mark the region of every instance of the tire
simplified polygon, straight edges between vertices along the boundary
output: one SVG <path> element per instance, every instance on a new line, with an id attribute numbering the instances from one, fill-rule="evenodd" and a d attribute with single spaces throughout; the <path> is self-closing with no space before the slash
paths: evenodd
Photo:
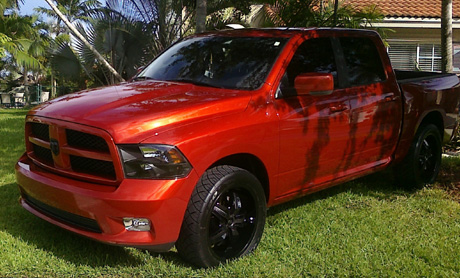
<path id="1" fill-rule="evenodd" d="M 438 128 L 432 124 L 421 126 L 420 127 L 417 132 L 408 153 L 400 165 L 396 166 L 396 177 L 398 182 L 404 187 L 408 189 L 420 188 L 427 184 L 434 183 L 439 172 L 441 163 L 442 153 L 442 147 L 441 136 Z"/>
<path id="2" fill-rule="evenodd" d="M 217 166 L 206 171 L 197 184 L 193 192 L 185 214 L 179 238 L 176 244 L 176 248 L 183 259 L 201 267 L 212 267 L 233 259 L 249 254 L 256 248 L 260 241 L 265 224 L 266 214 L 266 201 L 264 192 L 260 183 L 257 178 L 247 171 L 240 168 L 229 166 Z"/>

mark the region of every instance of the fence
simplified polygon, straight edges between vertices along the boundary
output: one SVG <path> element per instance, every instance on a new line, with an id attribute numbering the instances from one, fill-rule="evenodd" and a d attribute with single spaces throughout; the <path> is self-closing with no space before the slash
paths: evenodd
<path id="1" fill-rule="evenodd" d="M 10 107 L 20 108 L 21 107 L 39 104 L 57 96 L 64 95 L 78 90 L 78 88 L 71 87 L 65 86 L 48 86 L 37 84 L 38 85 L 21 86 L 13 88 L 7 92 L 0 92 L 1 107 L 9 108 Z"/>

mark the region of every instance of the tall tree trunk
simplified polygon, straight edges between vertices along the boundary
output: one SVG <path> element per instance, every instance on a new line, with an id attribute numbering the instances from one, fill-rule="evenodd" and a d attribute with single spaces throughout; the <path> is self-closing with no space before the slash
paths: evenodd
<path id="1" fill-rule="evenodd" d="M 197 0 L 196 3 L 196 33 L 201 33 L 205 31 L 206 27 L 206 23 L 207 5 L 207 0 Z"/>
<path id="2" fill-rule="evenodd" d="M 452 35 L 452 0 L 442 0 L 441 26 L 441 45 L 442 67 L 442 72 L 446 73 L 453 71 L 453 66 Z"/>
<path id="3" fill-rule="evenodd" d="M 58 9 L 51 0 L 45 0 L 48 4 L 73 33 L 76 37 L 82 41 L 85 45 L 87 47 L 93 52 L 96 57 L 102 64 L 105 67 L 115 76 L 117 80 L 122 82 L 125 81 L 121 75 L 107 62 L 104 58 L 86 39 L 75 27 Z"/>
<path id="4" fill-rule="evenodd" d="M 337 20 L 338 4 L 339 6 L 338 0 L 335 0 L 334 7 L 334 27 L 337 27 Z"/>

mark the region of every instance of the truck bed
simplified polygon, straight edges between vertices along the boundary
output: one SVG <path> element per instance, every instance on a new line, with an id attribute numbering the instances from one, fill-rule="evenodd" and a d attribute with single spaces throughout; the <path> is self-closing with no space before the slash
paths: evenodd
<path id="1" fill-rule="evenodd" d="M 432 83 L 433 79 L 443 79 L 436 82 L 438 85 L 442 85 L 443 87 L 450 88 L 454 87 L 458 85 L 458 80 L 455 74 L 451 73 L 426 72 L 416 71 L 394 70 L 398 84 L 415 83 L 421 83 L 425 84 L 429 82 L 426 81 L 431 81 L 428 83 Z"/>
<path id="2" fill-rule="evenodd" d="M 420 122 L 416 120 L 417 114 L 422 113 L 415 107 L 426 107 L 426 112 L 439 110 L 443 110 L 444 117 L 443 121 L 445 134 L 443 135 L 444 142 L 450 141 L 458 125 L 459 113 L 460 84 L 457 75 L 452 73 L 423 72 L 395 70 L 396 78 L 405 99 L 405 127 L 402 131 L 411 134 L 416 130 Z"/>

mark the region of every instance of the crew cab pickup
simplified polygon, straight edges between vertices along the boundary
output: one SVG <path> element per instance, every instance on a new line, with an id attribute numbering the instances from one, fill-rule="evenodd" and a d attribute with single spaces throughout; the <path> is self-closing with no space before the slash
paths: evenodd
<path id="1" fill-rule="evenodd" d="M 394 72 L 379 34 L 372 31 L 310 28 L 232 30 L 194 35 L 176 43 L 162 53 L 129 82 L 107 87 L 79 92 L 54 99 L 31 110 L 25 118 L 26 151 L 15 167 L 21 197 L 20 204 L 34 215 L 70 231 L 105 243 L 163 251 L 175 245 L 181 256 L 195 265 L 207 267 L 248 254 L 256 248 L 262 236 L 267 208 L 316 191 L 396 165 L 398 182 L 402 186 L 419 186 L 434 182 L 440 167 L 442 141 L 449 139 L 458 122 L 459 80 L 455 74 Z"/>

